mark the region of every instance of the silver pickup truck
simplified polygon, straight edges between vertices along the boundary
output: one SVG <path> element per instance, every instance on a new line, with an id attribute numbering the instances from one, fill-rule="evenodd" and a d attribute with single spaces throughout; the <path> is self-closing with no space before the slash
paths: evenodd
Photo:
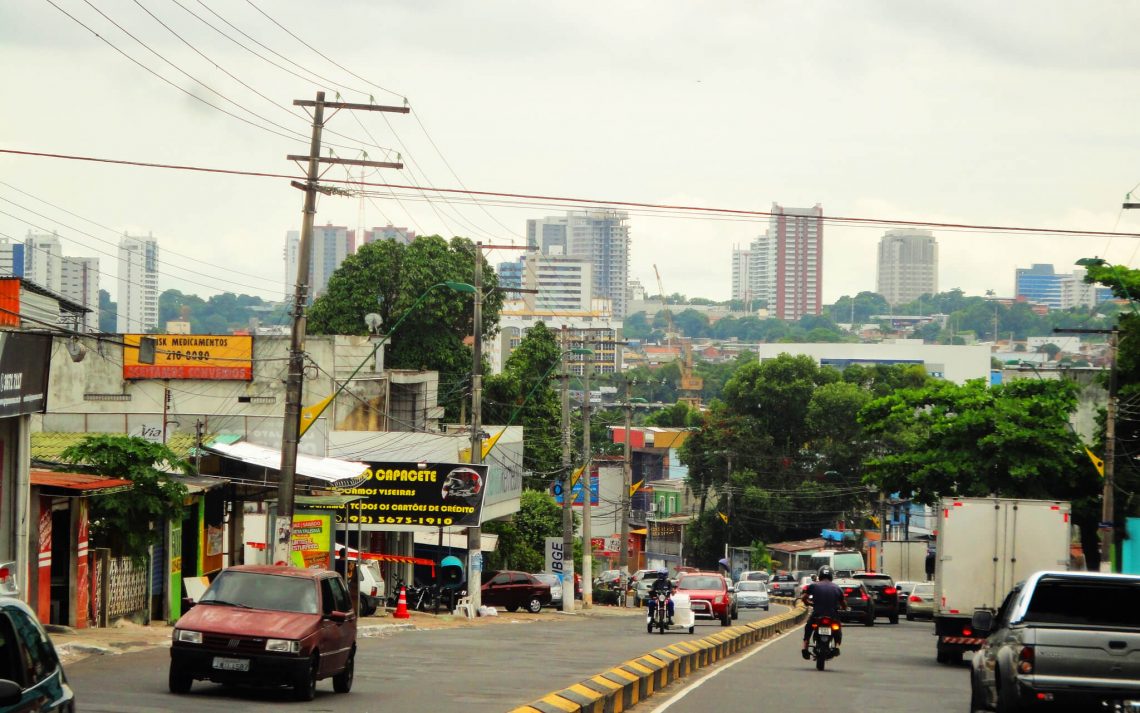
<path id="1" fill-rule="evenodd" d="M 971 671 L 971 710 L 996 710 L 1004 712 L 1042 709 L 1064 711 L 1140 711 L 1140 576 L 1079 572 L 1037 572 L 1013 588 L 996 613 L 984 610 L 975 611 L 971 626 L 987 639 L 974 656 Z"/>

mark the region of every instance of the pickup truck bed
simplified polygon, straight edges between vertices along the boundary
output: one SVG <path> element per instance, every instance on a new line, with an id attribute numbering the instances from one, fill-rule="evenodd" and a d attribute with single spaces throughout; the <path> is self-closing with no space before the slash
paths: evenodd
<path id="1" fill-rule="evenodd" d="M 1082 572 L 1037 572 L 1011 590 L 996 615 L 980 611 L 972 621 L 976 629 L 990 632 L 980 650 L 973 657 L 971 676 L 973 706 L 1018 711 L 1033 703 L 1052 703 L 1055 710 L 1075 710 L 1107 704 L 1125 710 L 1140 709 L 1140 577 Z"/>

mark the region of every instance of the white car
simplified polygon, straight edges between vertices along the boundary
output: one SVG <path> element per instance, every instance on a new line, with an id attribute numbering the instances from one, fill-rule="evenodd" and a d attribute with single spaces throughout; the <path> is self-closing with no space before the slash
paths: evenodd
<path id="1" fill-rule="evenodd" d="M 768 590 L 766 582 L 750 580 L 742 580 L 735 585 L 737 606 L 741 608 L 761 608 L 765 611 L 769 611 L 770 603 Z"/>
<path id="2" fill-rule="evenodd" d="M 558 608 L 562 607 L 563 593 L 563 589 L 562 578 L 557 574 L 545 572 L 540 572 L 533 575 L 542 582 L 550 585 L 551 595 L 551 606 Z"/>

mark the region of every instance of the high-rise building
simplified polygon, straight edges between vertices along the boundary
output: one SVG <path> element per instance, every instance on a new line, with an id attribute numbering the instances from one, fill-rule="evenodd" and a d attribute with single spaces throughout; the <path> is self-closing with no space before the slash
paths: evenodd
<path id="1" fill-rule="evenodd" d="M 891 306 L 908 303 L 925 294 L 936 294 L 938 290 L 938 245 L 930 230 L 894 229 L 886 232 L 879 242 L 876 290 Z"/>
<path id="2" fill-rule="evenodd" d="M 25 247 L 23 243 L 17 242 L 12 242 L 7 238 L 0 238 L 0 276 L 9 276 L 24 277 L 25 263 Z"/>
<path id="3" fill-rule="evenodd" d="M 144 333 L 159 326 L 159 291 L 158 287 L 159 267 L 157 242 L 150 233 L 146 238 L 124 235 L 120 242 L 118 261 L 117 319 L 116 330 L 121 333 Z"/>
<path id="4" fill-rule="evenodd" d="M 309 303 L 325 291 L 331 276 L 347 257 L 355 252 L 355 232 L 344 226 L 314 226 L 310 247 Z M 294 294 L 298 270 L 298 256 L 300 244 L 300 231 L 288 231 L 286 239 L 285 260 L 285 294 L 287 299 Z"/>
<path id="5" fill-rule="evenodd" d="M 773 202 L 767 231 L 750 245 L 750 280 L 753 304 L 762 302 L 773 317 L 793 321 L 805 315 L 819 315 L 822 308 L 822 263 L 823 241 L 822 207 L 818 203 L 812 208 L 786 208 Z"/>
<path id="6" fill-rule="evenodd" d="M 528 247 L 547 256 L 563 255 L 590 261 L 592 268 L 592 295 L 610 300 L 615 318 L 622 319 L 626 312 L 630 250 L 630 238 L 627 213 L 623 211 L 603 210 L 568 211 L 567 215 L 527 220 L 527 235 Z"/>
<path id="7" fill-rule="evenodd" d="M 561 256 L 544 256 L 535 251 L 529 251 L 524 257 L 522 281 L 524 289 L 529 290 L 521 295 L 526 309 L 553 312 L 572 312 L 587 311 L 591 309 L 593 291 L 592 262 L 587 259 Z"/>
<path id="8" fill-rule="evenodd" d="M 92 311 L 82 315 L 82 320 L 73 327 L 82 331 L 97 331 L 99 323 L 99 301 L 98 296 L 100 275 L 98 258 L 69 257 L 62 254 L 61 242 L 57 233 L 46 234 L 29 231 L 24 243 L 22 253 L 24 257 L 23 277 Z"/>
<path id="9" fill-rule="evenodd" d="M 525 260 L 525 256 L 521 256 L 514 260 L 497 264 L 497 271 L 498 285 L 501 290 L 508 293 L 515 292 L 523 288 L 523 279 Z M 518 295 L 512 294 L 506 296 L 508 299 Z"/>
<path id="10" fill-rule="evenodd" d="M 731 299 L 743 302 L 746 309 L 750 309 L 753 296 L 751 289 L 751 273 L 752 251 L 746 248 L 741 248 L 734 246 L 732 254 L 731 277 Z"/>
<path id="11" fill-rule="evenodd" d="M 405 244 L 410 244 L 416 237 L 415 231 L 404 227 L 397 227 L 390 224 L 383 227 L 375 227 L 371 229 L 364 229 L 361 244 L 366 244 L 380 240 L 389 239 Z"/>

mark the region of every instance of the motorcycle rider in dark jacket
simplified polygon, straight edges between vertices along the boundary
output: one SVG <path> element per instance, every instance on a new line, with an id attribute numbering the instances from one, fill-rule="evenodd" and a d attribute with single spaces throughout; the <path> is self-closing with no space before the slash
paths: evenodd
<path id="1" fill-rule="evenodd" d="M 651 588 L 648 599 L 649 615 L 650 619 L 655 615 L 657 603 L 657 595 L 663 592 L 666 596 L 666 602 L 668 621 L 669 625 L 673 624 L 674 605 L 672 598 L 673 589 L 671 581 L 669 580 L 667 571 L 662 570 L 657 573 L 658 577 L 654 582 Z"/>

